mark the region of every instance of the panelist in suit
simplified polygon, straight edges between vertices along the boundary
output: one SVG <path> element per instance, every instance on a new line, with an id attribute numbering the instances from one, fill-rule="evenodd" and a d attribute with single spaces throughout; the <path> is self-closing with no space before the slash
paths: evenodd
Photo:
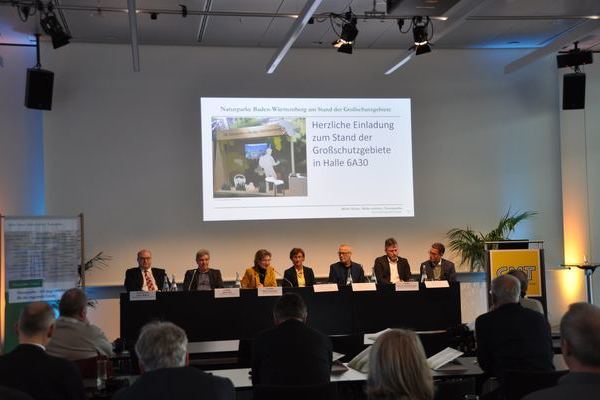
<path id="1" fill-rule="evenodd" d="M 330 269 L 328 281 L 331 283 L 336 283 L 339 285 L 347 285 L 349 282 L 349 276 L 351 277 L 351 281 L 355 283 L 360 283 L 365 281 L 365 277 L 363 268 L 360 264 L 356 263 L 351 260 L 352 254 L 352 249 L 349 245 L 343 244 L 339 246 L 338 251 L 339 262 L 330 265 Z"/>
<path id="2" fill-rule="evenodd" d="M 492 301 L 493 305 L 492 310 L 478 317 L 475 322 L 475 334 L 477 341 L 477 357 L 479 365 L 487 375 L 503 378 L 508 370 L 543 371 L 553 371 L 553 347 L 549 324 L 542 314 L 523 307 L 519 304 L 520 286 L 518 279 L 511 275 L 506 274 L 498 277 L 492 281 L 491 288 Z"/>
<path id="3" fill-rule="evenodd" d="M 247 268 L 241 282 L 241 287 L 247 289 L 252 289 L 262 287 L 276 287 L 277 284 L 274 267 L 271 266 L 271 253 L 265 249 L 261 249 L 256 252 L 254 259 L 254 266 Z"/>
<path id="4" fill-rule="evenodd" d="M 315 283 L 315 277 L 312 269 L 303 265 L 305 258 L 305 253 L 303 249 L 299 248 L 293 248 L 290 252 L 290 258 L 293 264 L 293 266 L 284 271 L 284 278 L 282 282 L 282 286 L 304 287 L 309 286 L 313 286 Z"/>
<path id="5" fill-rule="evenodd" d="M 35 302 L 27 305 L 21 312 L 17 327 L 19 344 L 13 351 L 0 357 L 0 385 L 18 390 L 27 394 L 36 399 L 50 399 L 81 400 L 85 398 L 83 384 L 80 373 L 74 364 L 64 359 L 48 355 L 45 350 L 53 332 L 55 320 L 53 309 L 45 302 Z"/>
<path id="6" fill-rule="evenodd" d="M 158 268 L 152 268 L 152 255 L 150 251 L 146 249 L 142 249 L 137 254 L 138 267 L 132 268 L 126 270 L 124 286 L 127 291 L 157 291 L 162 290 L 166 275 L 165 270 Z"/>
<path id="7" fill-rule="evenodd" d="M 286 293 L 276 301 L 273 313 L 274 320 L 276 326 L 258 334 L 254 342 L 252 362 L 252 380 L 254 385 L 289 386 L 302 386 L 326 384 L 330 381 L 330 377 L 332 362 L 332 345 L 329 337 L 305 325 L 307 314 L 306 304 L 297 293 Z"/>
<path id="8" fill-rule="evenodd" d="M 217 288 L 223 288 L 224 284 L 222 279 L 220 270 L 211 268 L 209 268 L 210 256 L 209 250 L 201 249 L 196 254 L 196 258 L 197 268 L 186 271 L 183 286 L 183 291 L 210 290 Z"/>
<path id="9" fill-rule="evenodd" d="M 410 280 L 411 276 L 410 266 L 407 259 L 398 256 L 398 248 L 397 241 L 393 238 L 385 239 L 384 248 L 386 254 L 375 259 L 374 264 L 374 272 L 378 283 L 388 284 L 403 281 L 405 282 Z"/>
<path id="10" fill-rule="evenodd" d="M 213 376 L 189 365 L 189 359 L 187 351 L 188 341 L 184 330 L 170 322 L 151 322 L 143 327 L 135 345 L 135 350 L 138 358 L 141 374 L 132 385 L 121 390 L 114 395 L 113 400 L 161 400 L 165 399 L 190 400 L 202 399 L 227 400 L 235 400 L 235 393 L 233 385 L 229 379 Z"/>
<path id="11" fill-rule="evenodd" d="M 428 280 L 446 280 L 450 282 L 456 281 L 456 273 L 454 263 L 441 257 L 445 254 L 445 246 L 441 243 L 437 242 L 432 244 L 429 253 L 429 260 L 422 263 L 420 269 L 420 274 L 422 275 L 424 271 Z"/>

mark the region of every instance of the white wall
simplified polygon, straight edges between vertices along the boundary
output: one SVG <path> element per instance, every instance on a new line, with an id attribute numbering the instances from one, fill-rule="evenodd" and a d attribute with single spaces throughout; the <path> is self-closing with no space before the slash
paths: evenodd
<path id="1" fill-rule="evenodd" d="M 153 250 L 155 266 L 165 266 L 181 280 L 184 270 L 194 265 L 194 252 L 202 246 L 212 250 L 212 262 L 229 278 L 251 264 L 254 252 L 262 246 L 272 250 L 278 269 L 288 266 L 288 250 L 295 245 L 306 248 L 308 263 L 322 276 L 336 257 L 337 243 L 346 242 L 354 245 L 354 259 L 370 267 L 375 256 L 382 254 L 384 238 L 391 236 L 398 238 L 402 255 L 408 258 L 415 272 L 432 242 L 443 239 L 448 228 L 469 225 L 478 230 L 490 230 L 505 210 L 537 210 L 541 214 L 523 226 L 516 236 L 545 240 L 547 266 L 562 263 L 562 223 L 557 71 L 552 56 L 508 76 L 502 72 L 505 64 L 525 54 L 521 51 L 480 50 L 435 52 L 418 58 L 390 77 L 382 74 L 398 55 L 396 51 L 361 50 L 350 56 L 324 50 L 293 50 L 272 77 L 263 71 L 274 50 L 265 49 L 170 47 L 141 47 L 141 73 L 131 73 L 130 49 L 126 46 L 72 44 L 45 57 L 47 66 L 56 73 L 54 108 L 44 119 L 46 198 L 48 214 L 85 214 L 87 256 L 103 251 L 113 256 L 110 268 L 89 274 L 88 284 L 121 284 L 125 267 L 135 265 L 135 252 L 144 246 Z M 416 218 L 213 222 L 202 222 L 199 104 L 200 96 L 281 97 L 411 97 L 413 101 L 413 148 Z M 551 319 L 556 322 L 563 310 L 553 308 L 552 296 L 556 294 L 557 273 L 548 275 Z"/>

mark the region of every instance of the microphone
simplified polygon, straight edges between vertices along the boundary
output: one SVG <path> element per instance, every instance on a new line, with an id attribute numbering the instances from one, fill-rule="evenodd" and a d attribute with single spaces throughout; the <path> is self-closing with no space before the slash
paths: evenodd
<path id="1" fill-rule="evenodd" d="M 197 271 L 197 268 L 195 268 L 191 279 L 187 289 L 187 291 L 190 291 L 191 289 L 192 284 Z"/>
<path id="2" fill-rule="evenodd" d="M 273 268 L 276 273 L 280 276 L 281 276 L 282 280 L 284 280 L 289 283 L 290 287 L 294 287 L 294 286 L 290 280 L 289 280 L 277 270 L 274 268 Z"/>

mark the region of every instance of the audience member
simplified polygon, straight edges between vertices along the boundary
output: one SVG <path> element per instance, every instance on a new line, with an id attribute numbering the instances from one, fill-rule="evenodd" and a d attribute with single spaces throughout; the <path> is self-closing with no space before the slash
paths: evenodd
<path id="1" fill-rule="evenodd" d="M 48 343 L 53 332 L 55 319 L 53 310 L 48 304 L 41 302 L 35 302 L 27 305 L 21 312 L 17 326 L 19 345 L 11 352 L 0 357 L 0 385 L 15 389 L 25 393 L 37 400 L 53 400 L 57 399 L 72 400 L 84 400 L 84 390 L 80 373 L 74 364 L 64 359 L 48 355 L 45 347 Z"/>
<path id="2" fill-rule="evenodd" d="M 475 323 L 475 333 L 477 341 L 477 356 L 480 366 L 487 375 L 503 378 L 507 370 L 554 371 L 552 341 L 549 326 L 544 316 L 537 312 L 524 308 L 519 303 L 520 283 L 513 275 L 501 275 L 492 281 L 491 290 L 493 307 L 491 311 L 478 317 Z"/>
<path id="3" fill-rule="evenodd" d="M 210 258 L 210 254 L 208 250 L 202 249 L 196 253 L 196 258 L 197 268 L 186 271 L 184 279 L 183 288 L 184 291 L 211 290 L 224 287 L 224 283 L 222 279 L 220 270 L 211 268 L 209 268 Z"/>
<path id="4" fill-rule="evenodd" d="M 187 351 L 188 340 L 184 331 L 173 323 L 167 322 L 152 322 L 143 327 L 135 346 L 135 350 L 138 357 L 141 375 L 130 387 L 123 389 L 115 394 L 113 400 L 153 400 L 174 399 L 181 400 L 192 399 L 231 400 L 235 399 L 234 387 L 229 379 L 213 376 L 195 368 L 187 366 L 189 362 Z"/>
<path id="5" fill-rule="evenodd" d="M 5 400 L 35 400 L 31 396 L 19 390 L 17 390 L 10 388 L 2 386 L 0 386 L 0 399 Z"/>
<path id="6" fill-rule="evenodd" d="M 384 249 L 386 254 L 375 259 L 373 270 L 377 280 L 377 283 L 386 284 L 394 283 L 402 281 L 406 282 L 410 280 L 411 276 L 410 266 L 407 259 L 398 256 L 398 246 L 397 241 L 393 238 L 388 238 L 384 244 Z"/>
<path id="7" fill-rule="evenodd" d="M 56 321 L 53 334 L 47 346 L 47 353 L 50 355 L 63 358 L 70 360 L 78 360 L 90 358 L 100 355 L 109 357 L 113 356 L 112 344 L 108 340 L 100 328 L 90 323 L 87 319 L 87 307 L 88 299 L 84 291 L 78 288 L 73 288 L 64 292 L 59 304 L 60 317 Z"/>
<path id="8" fill-rule="evenodd" d="M 346 285 L 349 283 L 360 283 L 365 281 L 365 277 L 363 267 L 359 264 L 352 261 L 352 249 L 349 245 L 343 244 L 339 246 L 338 252 L 339 262 L 330 265 L 329 279 L 327 280 L 331 283 L 336 283 L 339 285 Z"/>
<path id="9" fill-rule="evenodd" d="M 526 273 L 520 270 L 515 269 L 507 273 L 515 277 L 519 280 L 521 289 L 519 302 L 523 308 L 527 308 L 540 313 L 544 315 L 544 310 L 542 305 L 540 301 L 526 297 L 529 281 Z"/>
<path id="10" fill-rule="evenodd" d="M 305 257 L 305 253 L 303 249 L 299 248 L 293 248 L 290 252 L 290 259 L 293 265 L 284 272 L 284 279 L 281 286 L 305 287 L 308 286 L 313 286 L 315 283 L 314 273 L 312 269 L 304 265 Z"/>
<path id="11" fill-rule="evenodd" d="M 523 399 L 528 400 L 555 400 L 572 398 L 578 400 L 591 400 L 600 398 L 600 308 L 587 303 L 575 303 L 570 306 L 568 311 L 562 318 L 560 326 L 562 354 L 569 369 L 569 373 L 560 378 L 557 386 L 532 393 Z"/>
<path id="12" fill-rule="evenodd" d="M 150 250 L 142 249 L 137 254 L 138 267 L 131 268 L 126 270 L 125 280 L 124 285 L 127 291 L 155 291 L 162 290 L 166 275 L 165 270 L 158 268 L 152 268 L 152 255 Z"/>
<path id="13" fill-rule="evenodd" d="M 275 273 L 275 269 L 271 265 L 271 253 L 265 249 L 261 249 L 256 252 L 254 259 L 254 265 L 246 270 L 241 282 L 241 288 L 252 289 L 262 287 L 276 287 L 277 283 Z"/>
<path id="14" fill-rule="evenodd" d="M 450 261 L 442 258 L 445 252 L 445 246 L 441 243 L 437 242 L 432 244 L 429 253 L 429 259 L 421 264 L 420 270 L 420 274 L 426 273 L 426 280 L 446 280 L 450 282 L 456 281 L 456 276 L 455 265 Z"/>
<path id="15" fill-rule="evenodd" d="M 424 350 L 418 337 L 413 331 L 394 329 L 381 335 L 370 349 L 369 360 L 369 369 L 367 381 L 367 395 L 370 400 L 389 399 L 414 400 L 433 400 L 434 392 L 432 373 L 427 363 Z"/>
<path id="16" fill-rule="evenodd" d="M 252 363 L 252 380 L 254 384 L 281 386 L 317 385 L 329 383 L 332 361 L 332 345 L 330 339 L 323 334 L 305 325 L 307 317 L 307 308 L 301 297 L 294 293 L 286 293 L 276 301 L 273 313 L 276 326 L 259 334 L 255 339 Z"/>

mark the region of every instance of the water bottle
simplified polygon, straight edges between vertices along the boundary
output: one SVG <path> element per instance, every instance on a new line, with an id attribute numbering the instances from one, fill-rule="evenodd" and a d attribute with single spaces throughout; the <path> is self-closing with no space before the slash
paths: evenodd
<path id="1" fill-rule="evenodd" d="M 169 291 L 170 291 L 170 286 L 169 281 L 166 274 L 165 274 L 164 278 L 162 291 L 166 292 Z"/>
<path id="2" fill-rule="evenodd" d="M 176 275 L 172 274 L 171 286 L 170 290 L 176 292 L 178 290 L 176 282 L 175 276 Z"/>
<path id="3" fill-rule="evenodd" d="M 351 272 L 351 270 L 348 270 L 347 280 L 346 281 L 346 285 L 349 286 L 353 283 Z"/>
<path id="4" fill-rule="evenodd" d="M 241 283 L 239 274 L 240 273 L 236 272 L 236 277 L 234 285 L 236 288 L 240 288 L 241 287 Z"/>
<path id="5" fill-rule="evenodd" d="M 372 271 L 371 278 L 370 281 L 376 284 L 377 284 L 377 278 L 373 267 Z"/>
<path id="6" fill-rule="evenodd" d="M 425 265 L 421 265 L 421 275 L 420 282 L 423 283 L 427 278 L 427 276 L 425 270 Z"/>

